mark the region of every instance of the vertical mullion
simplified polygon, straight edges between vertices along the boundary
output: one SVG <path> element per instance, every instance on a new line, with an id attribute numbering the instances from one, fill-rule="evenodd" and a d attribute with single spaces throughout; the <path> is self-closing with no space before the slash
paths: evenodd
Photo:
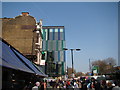
<path id="1" fill-rule="evenodd" d="M 53 34 L 52 39 L 55 40 L 55 29 L 53 29 Z"/>
<path id="2" fill-rule="evenodd" d="M 58 40 L 60 40 L 60 27 L 58 30 Z"/>

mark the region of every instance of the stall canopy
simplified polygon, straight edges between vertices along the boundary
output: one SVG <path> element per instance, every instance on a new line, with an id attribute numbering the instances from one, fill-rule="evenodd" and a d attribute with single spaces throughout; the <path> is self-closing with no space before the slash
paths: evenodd
<path id="1" fill-rule="evenodd" d="M 8 44 L 8 43 L 3 40 L 0 39 L 0 43 L 2 46 L 2 53 L 0 53 L 1 55 L 0 56 L 0 60 L 3 62 L 1 63 L 0 64 L 3 68 L 4 67 L 13 69 L 18 70 L 29 73 L 31 73 L 41 76 L 46 77 L 46 75 L 39 71 L 33 63 L 31 62 L 25 57 L 14 48 Z"/>
<path id="2" fill-rule="evenodd" d="M 37 68 L 33 63 L 30 62 L 32 61 L 30 61 L 21 54 L 18 52 L 13 48 L 12 49 L 13 51 L 18 57 L 20 59 L 25 63 L 27 64 L 27 66 L 37 74 L 43 76 L 45 75 L 42 71 Z"/>

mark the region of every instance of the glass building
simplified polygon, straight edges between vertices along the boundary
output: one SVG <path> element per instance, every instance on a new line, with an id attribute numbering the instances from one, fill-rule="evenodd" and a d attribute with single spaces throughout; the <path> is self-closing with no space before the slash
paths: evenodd
<path id="1" fill-rule="evenodd" d="M 64 26 L 43 26 L 43 32 L 42 30 L 43 37 L 42 48 L 43 52 L 42 55 L 43 53 L 42 59 L 44 60 L 45 58 L 45 64 L 46 62 L 45 69 L 46 74 L 48 74 L 50 76 L 59 76 L 64 75 L 65 71 L 65 51 L 62 49 L 65 48 L 65 30 Z"/>

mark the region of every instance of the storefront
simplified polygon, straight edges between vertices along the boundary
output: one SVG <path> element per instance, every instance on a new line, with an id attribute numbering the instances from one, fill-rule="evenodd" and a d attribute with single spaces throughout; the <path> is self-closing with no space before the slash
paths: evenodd
<path id="1" fill-rule="evenodd" d="M 30 61 L 25 57 L 18 51 L 6 42 L 4 40 L 0 40 L 0 42 L 2 46 L 2 52 L 0 56 L 0 61 L 1 59 L 2 63 L 0 63 L 0 67 L 2 67 L 2 89 L 5 90 L 22 90 L 26 85 L 30 85 L 30 87 L 32 87 L 36 81 L 40 81 L 41 80 L 45 77 L 47 77 L 47 75 L 46 75 L 37 67 Z"/>

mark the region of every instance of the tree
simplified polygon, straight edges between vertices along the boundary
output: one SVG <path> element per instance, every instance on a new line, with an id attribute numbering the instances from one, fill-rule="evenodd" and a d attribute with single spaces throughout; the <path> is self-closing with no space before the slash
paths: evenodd
<path id="1" fill-rule="evenodd" d="M 77 77 L 80 76 L 85 76 L 85 74 L 81 72 L 76 72 L 75 76 Z"/>
<path id="2" fill-rule="evenodd" d="M 91 66 L 98 66 L 99 68 L 99 73 L 101 74 L 112 73 L 114 70 L 113 66 L 117 65 L 116 64 L 116 60 L 113 58 L 109 57 L 109 58 L 102 60 L 93 61 L 91 64 L 93 65 Z"/>
<path id="3" fill-rule="evenodd" d="M 107 70 L 107 73 L 113 73 L 115 70 L 114 66 L 116 65 L 116 60 L 113 58 L 110 57 L 104 60 L 108 65 L 107 68 L 108 66 Z"/>
<path id="4" fill-rule="evenodd" d="M 114 58 L 110 57 L 106 59 L 103 60 L 108 64 L 114 66 L 116 65 L 116 60 Z"/>
<path id="5" fill-rule="evenodd" d="M 105 69 L 107 65 L 106 62 L 105 62 L 101 60 L 96 60 L 98 61 L 93 61 L 92 64 L 92 66 L 98 66 L 99 68 L 99 73 L 103 74 L 107 71 Z"/>

